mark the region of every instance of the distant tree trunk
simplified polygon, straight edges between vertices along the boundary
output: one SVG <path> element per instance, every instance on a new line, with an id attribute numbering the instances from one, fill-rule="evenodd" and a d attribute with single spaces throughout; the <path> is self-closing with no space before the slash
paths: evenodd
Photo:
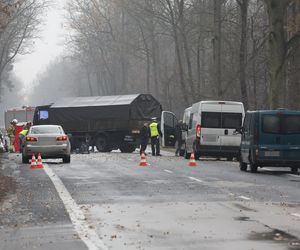
<path id="1" fill-rule="evenodd" d="M 246 78 L 247 48 L 247 30 L 248 10 L 249 0 L 237 0 L 237 2 L 240 8 L 241 14 L 241 38 L 240 45 L 239 60 L 240 68 L 239 72 L 240 86 L 242 101 L 246 110 L 249 106 L 248 99 L 248 95 Z"/>
<path id="2" fill-rule="evenodd" d="M 289 59 L 288 64 L 288 71 L 289 69 L 288 80 L 289 84 L 288 93 L 289 108 L 293 109 L 298 110 L 300 109 L 300 104 L 299 100 L 300 92 L 300 44 L 298 44 L 298 45 L 294 52 Z M 288 19 L 289 23 L 288 24 L 289 38 L 295 34 L 295 33 L 300 32 L 300 1 L 298 0 L 299 1 L 294 1 L 290 7 L 290 9 Z"/>
<path id="3" fill-rule="evenodd" d="M 213 51 L 214 71 L 214 83 L 217 90 L 217 94 L 218 98 L 222 99 L 223 97 L 222 84 L 222 80 L 221 59 L 221 41 L 222 37 L 221 30 L 221 12 L 223 0 L 214 0 L 214 30 L 213 47 Z"/>
<path id="4" fill-rule="evenodd" d="M 267 8 L 270 28 L 269 41 L 270 56 L 269 65 L 269 78 L 270 78 L 268 94 L 269 94 L 269 106 L 271 109 L 278 108 L 280 104 L 280 93 L 284 90 L 286 78 L 285 75 L 285 63 L 287 46 L 286 42 L 284 26 L 285 26 L 285 18 L 287 7 L 290 1 L 291 0 L 265 0 Z"/>
<path id="5" fill-rule="evenodd" d="M 184 105 L 188 106 L 189 105 L 188 90 L 185 82 L 183 65 L 181 53 L 180 43 L 178 34 L 178 30 L 177 23 L 175 20 L 174 12 L 172 6 L 171 0 L 166 0 L 169 10 L 173 35 L 175 46 L 175 54 L 176 56 L 178 69 L 180 86 L 181 86 L 182 90 Z"/>

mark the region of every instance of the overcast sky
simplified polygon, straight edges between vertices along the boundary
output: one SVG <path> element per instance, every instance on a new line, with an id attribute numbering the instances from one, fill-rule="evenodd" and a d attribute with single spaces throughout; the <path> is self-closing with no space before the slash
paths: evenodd
<path id="1" fill-rule="evenodd" d="M 45 22 L 40 28 L 42 32 L 38 35 L 42 38 L 35 41 L 34 52 L 30 54 L 24 55 L 20 55 L 16 58 L 16 62 L 14 66 L 14 70 L 18 78 L 19 78 L 28 86 L 36 77 L 38 73 L 43 71 L 49 63 L 63 51 L 65 30 L 64 29 L 63 4 L 66 0 L 52 0 L 51 6 L 45 14 Z"/>

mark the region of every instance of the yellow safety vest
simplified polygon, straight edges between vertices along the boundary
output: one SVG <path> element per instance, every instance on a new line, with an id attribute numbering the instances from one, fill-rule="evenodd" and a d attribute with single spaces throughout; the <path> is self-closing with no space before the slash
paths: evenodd
<path id="1" fill-rule="evenodd" d="M 28 130 L 23 130 L 18 134 L 24 135 L 22 136 L 26 136 L 28 132 Z"/>
<path id="2" fill-rule="evenodd" d="M 153 137 L 158 136 L 159 134 L 157 126 L 158 126 L 158 123 L 154 122 L 149 125 L 150 129 L 150 136 Z"/>

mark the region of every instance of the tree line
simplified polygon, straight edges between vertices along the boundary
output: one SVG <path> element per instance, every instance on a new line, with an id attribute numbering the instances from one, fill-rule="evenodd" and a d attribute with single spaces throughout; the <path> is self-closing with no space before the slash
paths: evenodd
<path id="1" fill-rule="evenodd" d="M 57 96 L 54 90 L 61 89 L 58 95 L 108 95 L 138 93 L 151 93 L 162 103 L 164 108 L 180 113 L 193 103 L 202 100 L 215 99 L 242 101 L 247 109 L 263 109 L 285 107 L 296 109 L 300 108 L 299 96 L 300 92 L 300 50 L 299 46 L 300 0 L 68 0 L 66 11 L 67 24 L 69 31 L 65 55 L 50 65 L 47 71 L 37 79 L 36 85 L 41 87 L 32 94 L 43 100 Z M 56 85 L 52 93 L 51 88 Z"/>
<path id="2" fill-rule="evenodd" d="M 7 1 L 1 0 L 0 3 L 0 98 L 2 97 L 6 89 L 13 90 L 14 86 L 14 81 L 18 82 L 12 75 L 14 62 L 18 54 L 30 53 L 32 50 L 31 41 L 37 37 L 37 28 L 40 22 L 40 16 L 42 13 L 46 6 L 46 1 L 32 0 L 17 0 Z"/>

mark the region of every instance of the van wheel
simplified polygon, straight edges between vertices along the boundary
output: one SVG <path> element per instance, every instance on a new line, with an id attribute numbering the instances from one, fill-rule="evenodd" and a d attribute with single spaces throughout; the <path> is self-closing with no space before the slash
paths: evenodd
<path id="1" fill-rule="evenodd" d="M 253 163 L 250 161 L 250 169 L 252 173 L 257 173 L 258 166 Z"/>
<path id="2" fill-rule="evenodd" d="M 247 163 L 242 162 L 242 160 L 240 160 L 240 170 L 243 171 L 247 171 Z"/>
<path id="3" fill-rule="evenodd" d="M 292 167 L 291 170 L 292 173 L 298 173 L 298 167 Z"/>

